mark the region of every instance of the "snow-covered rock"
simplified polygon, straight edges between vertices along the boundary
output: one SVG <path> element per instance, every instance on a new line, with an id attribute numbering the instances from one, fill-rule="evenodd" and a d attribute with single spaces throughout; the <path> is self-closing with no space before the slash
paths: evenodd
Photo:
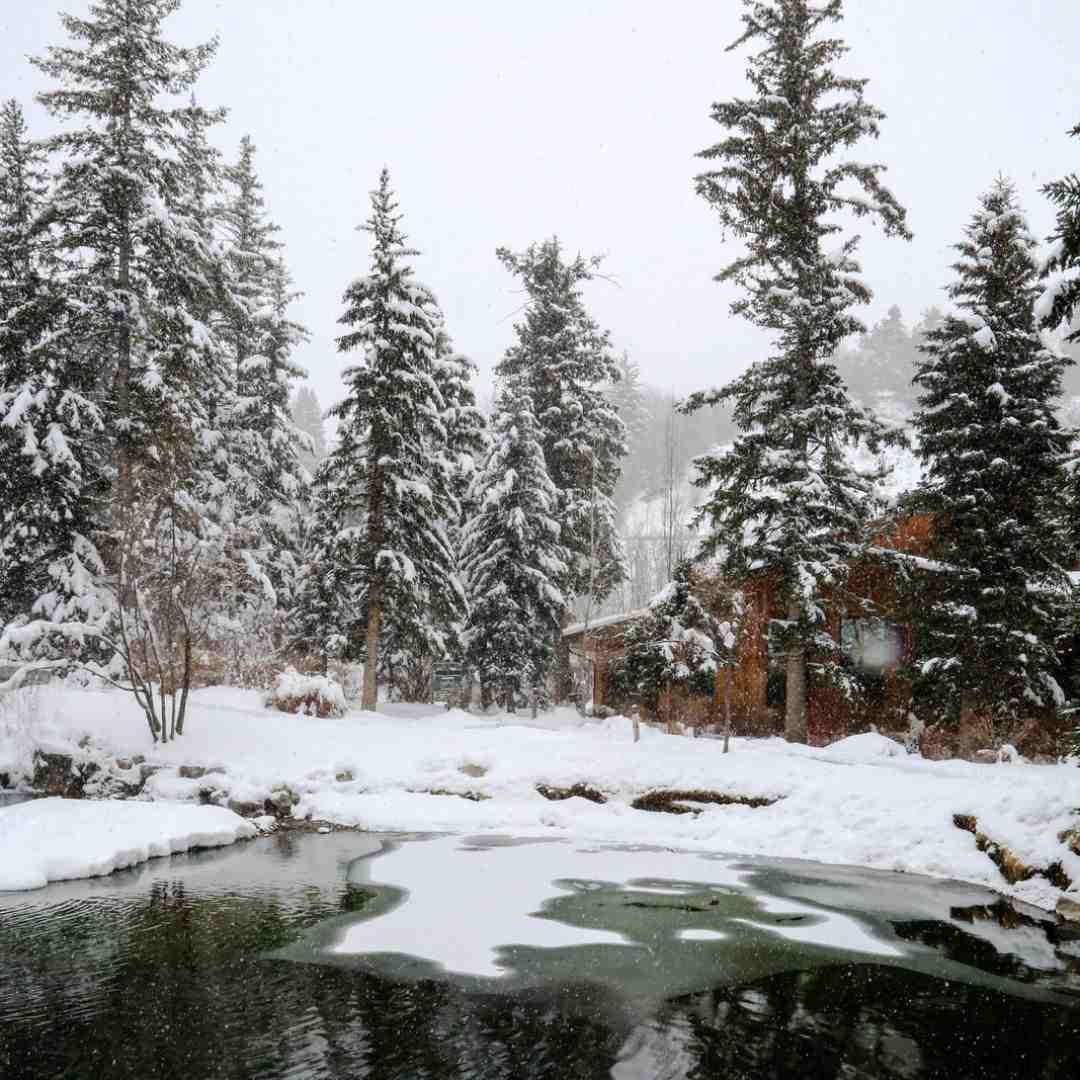
<path id="1" fill-rule="evenodd" d="M 907 756 L 907 751 L 901 743 L 875 732 L 869 732 L 846 737 L 825 747 L 822 756 L 825 760 L 852 764 L 871 763 L 884 758 L 901 758 Z"/>

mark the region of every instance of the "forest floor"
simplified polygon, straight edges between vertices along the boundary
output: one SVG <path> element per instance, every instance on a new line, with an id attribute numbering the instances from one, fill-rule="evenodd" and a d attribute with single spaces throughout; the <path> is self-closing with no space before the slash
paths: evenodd
<path id="1" fill-rule="evenodd" d="M 628 719 L 583 720 L 572 708 L 512 715 L 481 715 L 429 705 L 384 705 L 379 712 L 324 719 L 268 711 L 255 691 L 219 687 L 193 692 L 184 736 L 156 747 L 131 696 L 118 691 L 42 687 L 9 694 L 0 705 L 0 785 L 98 798 L 119 796 L 168 805 L 208 803 L 231 809 L 265 829 L 283 824 L 328 825 L 371 830 L 562 837 L 585 843 L 651 845 L 682 850 L 803 859 L 952 878 L 993 888 L 1048 910 L 1065 894 L 1080 901 L 1080 769 L 1073 765 L 931 761 L 907 754 L 901 745 L 876 734 L 857 735 L 824 748 L 736 738 L 726 756 L 719 741 L 670 735 L 646 726 L 635 744 Z M 78 780 L 78 792 L 65 789 L 66 777 Z"/>

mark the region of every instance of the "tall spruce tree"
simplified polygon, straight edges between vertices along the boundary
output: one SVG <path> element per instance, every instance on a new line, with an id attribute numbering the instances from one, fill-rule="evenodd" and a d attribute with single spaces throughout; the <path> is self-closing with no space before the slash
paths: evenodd
<path id="1" fill-rule="evenodd" d="M 1064 353 L 1075 361 L 1080 357 L 1080 175 L 1074 172 L 1046 185 L 1043 190 L 1056 209 L 1056 225 L 1042 269 L 1045 278 L 1043 291 L 1036 303 L 1036 315 L 1043 327 L 1064 333 Z M 1070 465 L 1065 510 L 1073 545 L 1073 561 L 1080 553 L 1080 461 L 1074 458 Z M 1068 133 L 1073 137 L 1080 138 L 1080 124 Z M 1078 369 L 1074 369 L 1065 375 L 1076 391 L 1076 379 L 1068 377 Z"/>
<path id="2" fill-rule="evenodd" d="M 887 435 L 870 413 L 853 405 L 830 359 L 843 339 L 865 329 L 850 309 L 871 299 L 854 256 L 859 237 L 840 238 L 839 213 L 878 220 L 887 234 L 909 238 L 904 210 L 880 180 L 884 166 L 847 159 L 844 152 L 865 137 L 876 137 L 883 114 L 863 99 L 866 80 L 843 77 L 834 66 L 848 51 L 844 42 L 821 32 L 842 18 L 842 0 L 744 0 L 743 33 L 729 49 L 760 41 L 746 68 L 753 95 L 715 104 L 711 116 L 725 131 L 725 138 L 699 155 L 717 165 L 696 178 L 696 190 L 716 211 L 724 230 L 743 244 L 744 251 L 716 277 L 741 289 L 730 310 L 774 336 L 772 354 L 723 389 L 693 394 L 686 411 L 721 402 L 731 403 L 741 433 L 729 452 L 698 458 L 699 484 L 708 493 L 697 518 L 710 529 L 701 548 L 703 556 L 720 556 L 724 575 L 738 582 L 753 570 L 775 576 L 785 616 L 777 626 L 786 656 L 786 738 L 805 742 L 808 668 L 825 677 L 835 672 L 838 653 L 825 630 L 824 593 L 842 588 L 864 526 L 877 510 L 874 476 L 857 472 L 845 459 L 845 447 L 861 441 L 874 445 Z"/>
<path id="3" fill-rule="evenodd" d="M 613 497 L 626 451 L 625 428 L 605 389 L 618 382 L 620 374 L 608 336 L 586 311 L 581 286 L 594 278 L 601 259 L 578 256 L 567 260 L 555 236 L 518 254 L 500 247 L 496 254 L 506 268 L 521 280 L 528 298 L 524 318 L 514 326 L 516 339 L 495 368 L 498 376 L 516 384 L 529 395 L 532 412 L 539 426 L 547 471 L 559 494 L 556 517 L 561 527 L 561 540 L 571 555 L 558 585 L 568 604 L 562 621 L 569 621 L 569 606 L 575 598 L 584 598 L 590 607 L 607 596 L 625 575 L 622 549 L 616 529 L 616 512 Z M 562 648 L 557 698 L 569 693 L 568 654 Z"/>
<path id="4" fill-rule="evenodd" d="M 442 426 L 445 433 L 444 451 L 451 474 L 451 489 L 457 504 L 456 533 L 468 502 L 468 493 L 474 472 L 482 460 L 487 448 L 487 422 L 477 404 L 473 382 L 477 367 L 468 357 L 454 349 L 448 335 L 440 335 L 434 374 L 442 401 Z"/>
<path id="5" fill-rule="evenodd" d="M 465 636 L 467 661 L 477 670 L 485 695 L 506 682 L 532 684 L 546 676 L 552 659 L 554 641 L 566 603 L 559 583 L 567 577 L 570 554 L 561 541 L 562 529 L 557 518 L 559 495 L 548 473 L 541 443 L 542 434 L 532 412 L 531 398 L 520 375 L 505 381 L 498 393 L 492 424 L 491 447 L 474 477 L 469 501 L 476 509 L 463 528 L 461 556 L 470 600 L 470 612 Z"/>
<path id="6" fill-rule="evenodd" d="M 1064 484 L 1063 465 L 1070 441 L 1054 415 L 1066 358 L 1043 345 L 1033 308 L 1040 291 L 1035 240 L 1029 232 L 1012 185 L 1001 179 L 983 197 L 957 248 L 956 279 L 947 291 L 960 310 L 927 333 L 915 380 L 921 391 L 915 421 L 926 477 L 920 501 L 933 515 L 932 551 L 940 566 L 924 578 L 920 605 L 924 644 L 919 666 L 939 701 L 961 710 L 1008 719 L 1061 704 L 1055 645 L 1061 630 L 1062 602 L 1068 588 L 1066 541 L 1057 510 Z"/>
<path id="7" fill-rule="evenodd" d="M 217 261 L 205 215 L 206 196 L 216 182 L 216 161 L 204 133 L 225 114 L 175 100 L 190 90 L 217 47 L 215 42 L 184 49 L 164 39 L 162 23 L 179 8 L 179 0 L 99 0 L 84 17 L 61 17 L 73 43 L 51 48 L 34 64 L 59 85 L 38 99 L 66 126 L 46 144 L 61 159 L 48 210 L 54 233 L 53 257 L 70 311 L 70 351 L 97 376 L 92 396 L 100 404 L 102 437 L 97 441 L 108 485 L 87 528 L 74 536 L 71 550 L 49 563 L 50 586 L 37 598 L 34 621 L 6 640 L 24 656 L 40 649 L 63 663 L 79 657 L 127 681 L 139 656 L 170 654 L 162 663 L 171 665 L 179 648 L 185 680 L 190 673 L 195 598 L 210 600 L 207 559 L 230 553 L 240 567 L 250 566 L 231 533 L 220 490 L 206 481 L 222 443 L 220 403 L 231 401 L 234 385 L 220 341 L 205 318 L 221 300 Z M 156 738 L 164 736 L 143 682 L 141 700 Z M 142 651 L 132 645 L 132 633 L 169 633 Z"/>
<path id="8" fill-rule="evenodd" d="M 99 443 L 103 417 L 95 396 L 96 373 L 72 331 L 70 313 L 54 254 L 48 200 L 48 172 L 44 147 L 30 139 L 20 106 L 13 99 L 0 106 L 0 459 L 5 463 L 0 475 L 0 629 L 18 614 L 26 615 L 37 597 L 50 588 L 48 566 L 70 553 L 79 533 L 87 533 L 101 474 Z"/>
<path id="9" fill-rule="evenodd" d="M 372 214 L 363 227 L 373 238 L 371 271 L 348 286 L 340 323 L 349 329 L 337 340 L 340 352 L 360 352 L 359 361 L 346 370 L 347 397 L 328 412 L 338 423 L 338 444 L 323 465 L 319 480 L 331 496 L 323 501 L 335 541 L 329 557 L 363 614 L 365 663 L 362 708 L 376 708 L 379 642 L 385 618 L 393 619 L 396 638 L 422 642 L 430 655 L 439 655 L 447 649 L 450 628 L 465 617 L 465 595 L 455 572 L 455 556 L 447 530 L 456 513 L 451 486 L 451 464 L 446 453 L 445 407 L 436 373 L 443 318 L 432 291 L 415 280 L 409 261 L 417 253 L 408 247 L 386 168 L 371 196 Z"/>
<path id="10" fill-rule="evenodd" d="M 306 385 L 301 385 L 296 391 L 291 406 L 292 423 L 311 440 L 310 449 L 301 451 L 301 462 L 313 476 L 319 464 L 326 456 L 328 447 L 323 419 L 323 411 L 315 390 Z"/>
<path id="11" fill-rule="evenodd" d="M 237 163 L 225 170 L 226 194 L 216 214 L 221 228 L 231 303 L 222 314 L 222 329 L 233 367 L 234 391 L 226 426 L 237 520 L 249 531 L 281 605 L 285 605 L 297 572 L 295 545 L 287 522 L 305 481 L 301 457 L 307 446 L 306 439 L 293 422 L 289 406 L 293 382 L 307 374 L 292 358 L 292 353 L 307 337 L 307 330 L 290 318 L 289 310 L 296 297 L 282 258 L 277 226 L 269 218 L 255 166 L 255 147 L 250 137 L 242 138 Z"/>
<path id="12" fill-rule="evenodd" d="M 1048 184 L 1042 190 L 1056 208 L 1056 228 L 1051 240 L 1051 246 L 1042 268 L 1047 277 L 1043 290 L 1037 302 L 1036 313 L 1045 326 L 1052 328 L 1069 325 L 1068 342 L 1080 342 L 1080 329 L 1072 323 L 1080 307 L 1080 174 L 1072 173 Z M 1073 137 L 1080 138 L 1080 124 L 1068 133 Z"/>

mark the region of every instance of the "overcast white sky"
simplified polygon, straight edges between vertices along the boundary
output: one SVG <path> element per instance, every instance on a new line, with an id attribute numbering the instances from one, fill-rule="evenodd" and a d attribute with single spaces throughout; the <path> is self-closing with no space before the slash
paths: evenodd
<path id="1" fill-rule="evenodd" d="M 744 54 L 723 52 L 739 31 L 737 0 L 553 0 L 541 5 L 500 0 L 419 0 L 398 4 L 353 0 L 187 0 L 167 26 L 172 39 L 188 45 L 218 34 L 221 50 L 197 89 L 201 102 L 231 109 L 216 141 L 232 156 L 243 133 L 254 137 L 270 212 L 283 229 L 287 260 L 304 297 L 297 312 L 313 335 L 300 357 L 324 406 L 341 396 L 342 358 L 334 347 L 342 291 L 367 266 L 367 237 L 353 230 L 368 214 L 367 194 L 384 162 L 391 170 L 411 240 L 423 253 L 417 273 L 437 291 L 457 346 L 476 359 L 484 382 L 510 338 L 519 296 L 493 254 L 500 243 L 519 248 L 557 232 L 568 248 L 607 255 L 605 269 L 618 283 L 595 282 L 587 295 L 595 316 L 640 365 L 646 381 L 679 393 L 724 382 L 762 354 L 762 339 L 727 313 L 730 296 L 710 279 L 729 257 L 709 209 L 692 191 L 696 152 L 721 136 L 708 114 L 710 102 L 743 92 Z M 1080 2 L 1065 0 L 848 0 L 842 33 L 852 47 L 846 70 L 871 78 L 867 98 L 888 113 L 880 141 L 860 149 L 859 157 L 889 164 L 888 183 L 908 209 L 915 240 L 911 245 L 867 231 L 862 249 L 865 276 L 875 293 L 869 322 L 897 302 L 909 322 L 942 298 L 951 252 L 978 196 L 1000 171 L 1016 180 L 1035 232 L 1045 236 L 1053 218 L 1038 189 L 1045 181 L 1080 166 L 1080 143 L 1064 133 L 1080 120 L 1080 68 L 1070 54 L 1080 39 Z M 45 82 L 24 58 L 65 40 L 57 12 L 86 13 L 87 0 L 2 0 L 0 15 L 0 96 L 21 99 L 36 135 L 49 133 L 51 123 L 31 99 Z"/>

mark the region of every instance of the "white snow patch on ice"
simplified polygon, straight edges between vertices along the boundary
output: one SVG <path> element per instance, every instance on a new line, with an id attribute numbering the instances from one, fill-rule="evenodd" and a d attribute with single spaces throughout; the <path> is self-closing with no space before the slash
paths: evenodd
<path id="1" fill-rule="evenodd" d="M 408 891 L 405 901 L 385 915 L 350 925 L 331 950 L 338 954 L 402 953 L 419 956 L 455 973 L 490 977 L 504 974 L 501 950 L 512 945 L 547 948 L 592 944 L 636 944 L 612 931 L 572 926 L 544 912 L 545 903 L 558 894 L 583 890 L 591 883 L 621 887 L 632 892 L 679 892 L 693 887 L 732 890 L 746 877 L 725 862 L 696 853 L 650 849 L 572 846 L 562 843 L 473 846 L 455 836 L 429 841 L 409 843 L 380 857 L 372 870 L 379 881 Z M 813 916 L 818 922 L 797 927 L 747 919 L 739 920 L 799 941 L 882 955 L 900 955 L 897 949 L 876 938 L 853 918 L 792 901 L 761 897 L 757 900 L 764 911 Z M 681 937 L 692 940 L 717 940 L 726 935 L 703 928 L 683 930 Z M 469 916 L 455 921 L 452 934 L 445 918 L 448 903 Z M 674 880 L 671 890 L 637 885 L 636 881 Z M 463 873 L 463 860 L 475 860 L 475 872 Z"/>

